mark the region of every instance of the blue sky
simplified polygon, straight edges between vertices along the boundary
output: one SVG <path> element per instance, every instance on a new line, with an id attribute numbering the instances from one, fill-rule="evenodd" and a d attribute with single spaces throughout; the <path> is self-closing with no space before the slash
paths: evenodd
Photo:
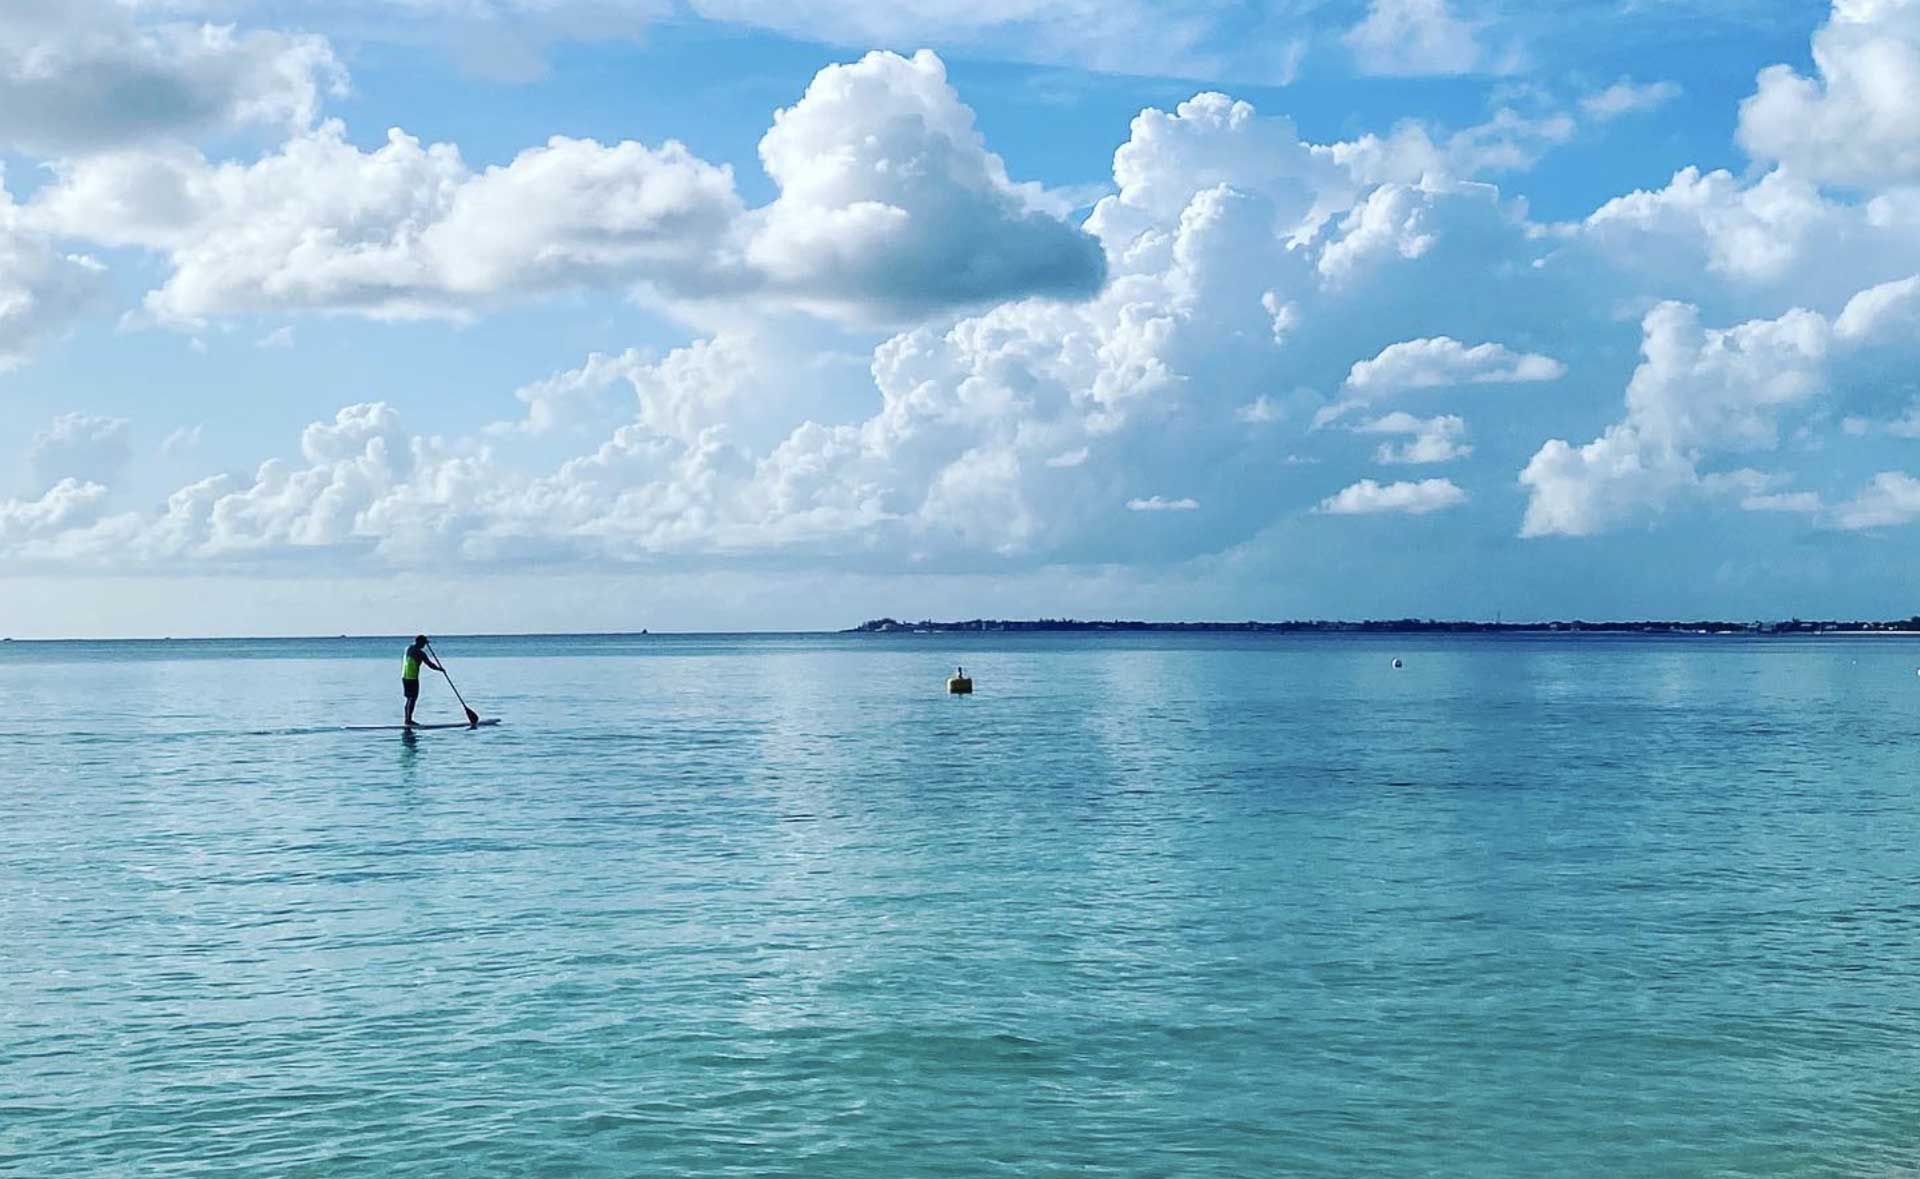
<path id="1" fill-rule="evenodd" d="M 834 627 L 879 614 L 1203 617 L 1909 615 L 1920 487 L 1920 0 L 1561 0 L 1552 4 L 1455 0 L 931 0 L 870 6 L 790 0 L 87 0 L 0 15 L 0 392 L 13 427 L 0 439 L 0 630 L 15 636 Z"/>

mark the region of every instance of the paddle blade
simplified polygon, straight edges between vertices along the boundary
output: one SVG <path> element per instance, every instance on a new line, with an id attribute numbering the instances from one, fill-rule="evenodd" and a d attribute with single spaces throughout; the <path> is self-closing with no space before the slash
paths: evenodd
<path id="1" fill-rule="evenodd" d="M 467 706 L 465 713 L 470 725 L 476 727 L 480 724 L 480 719 L 479 713 Z"/>

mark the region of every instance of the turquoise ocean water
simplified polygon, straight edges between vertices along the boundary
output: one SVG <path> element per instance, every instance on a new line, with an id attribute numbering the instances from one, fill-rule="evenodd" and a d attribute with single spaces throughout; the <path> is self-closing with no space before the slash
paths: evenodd
<path id="1" fill-rule="evenodd" d="M 401 641 L 0 645 L 0 1174 L 42 1176 L 1782 1176 L 1920 1175 L 1920 644 L 1900 639 L 1740 640 L 923 636 L 442 640 L 460 688 L 502 728 L 407 737 L 333 727 L 397 721 Z M 443 684 L 428 681 L 422 718 L 458 717 Z M 964 662 L 980 694 L 947 699 L 942 678 Z"/>

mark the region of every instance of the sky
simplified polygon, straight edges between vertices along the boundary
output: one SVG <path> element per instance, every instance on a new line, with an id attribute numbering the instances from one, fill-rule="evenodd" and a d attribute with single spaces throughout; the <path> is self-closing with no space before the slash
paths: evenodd
<path id="1" fill-rule="evenodd" d="M 1906 617 L 1920 604 L 1920 0 L 1286 0 L 28 0 L 0 14 L 0 635 L 19 637 L 843 628 L 873 617 L 1361 618 Z"/>

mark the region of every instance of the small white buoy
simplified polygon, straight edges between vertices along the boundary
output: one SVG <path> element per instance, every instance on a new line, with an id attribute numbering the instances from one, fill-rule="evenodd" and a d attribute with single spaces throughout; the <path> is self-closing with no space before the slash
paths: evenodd
<path id="1" fill-rule="evenodd" d="M 1391 666 L 1397 670 L 1403 668 L 1403 661 L 1399 658 L 1393 658 Z"/>
<path id="2" fill-rule="evenodd" d="M 947 679 L 947 690 L 950 695 L 970 695 L 973 691 L 973 680 L 966 676 L 963 667 L 957 669 L 955 674 Z"/>

